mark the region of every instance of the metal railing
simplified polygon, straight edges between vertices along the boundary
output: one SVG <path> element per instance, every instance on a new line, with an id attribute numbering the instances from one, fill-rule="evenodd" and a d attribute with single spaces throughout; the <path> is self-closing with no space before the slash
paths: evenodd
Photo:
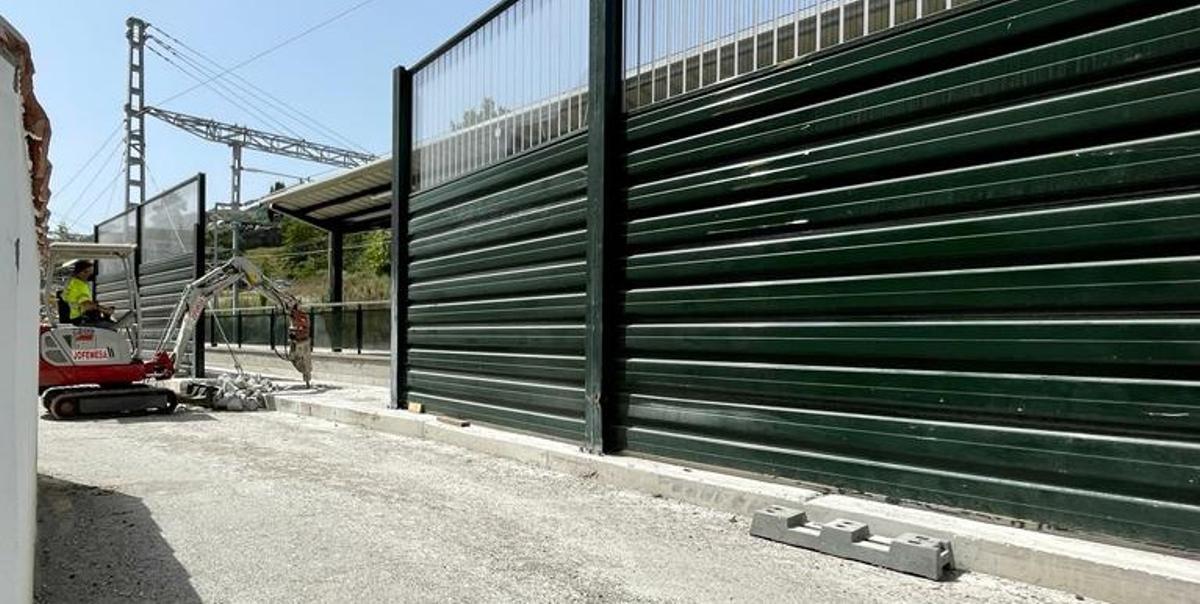
<path id="1" fill-rule="evenodd" d="M 413 191 L 428 189 L 556 140 L 587 127 L 586 106 L 588 39 L 588 0 L 517 0 L 502 3 L 413 67 Z"/>
<path id="2" fill-rule="evenodd" d="M 389 302 L 385 300 L 340 303 L 334 304 L 326 303 L 305 305 L 313 331 L 314 350 L 358 354 L 387 354 L 390 344 L 391 315 Z M 227 345 L 237 348 L 258 347 L 280 350 L 287 346 L 287 319 L 275 306 L 211 310 L 207 312 L 209 345 L 215 348 Z"/>

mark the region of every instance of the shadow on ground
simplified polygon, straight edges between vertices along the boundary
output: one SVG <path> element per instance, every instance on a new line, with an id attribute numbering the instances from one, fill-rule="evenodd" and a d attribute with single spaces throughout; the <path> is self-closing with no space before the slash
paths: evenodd
<path id="1" fill-rule="evenodd" d="M 38 541 L 35 601 L 42 603 L 61 603 L 128 601 L 193 603 L 202 601 L 189 581 L 189 574 L 178 560 L 141 499 L 115 491 L 67 481 L 38 474 Z"/>
<path id="2" fill-rule="evenodd" d="M 172 414 L 164 414 L 154 411 L 141 411 L 122 413 L 107 413 L 82 415 L 66 420 L 57 420 L 48 413 L 43 413 L 41 417 L 42 421 L 58 421 L 81 422 L 115 420 L 119 423 L 177 423 L 207 421 L 216 421 L 212 416 L 197 407 L 182 407 Z"/>

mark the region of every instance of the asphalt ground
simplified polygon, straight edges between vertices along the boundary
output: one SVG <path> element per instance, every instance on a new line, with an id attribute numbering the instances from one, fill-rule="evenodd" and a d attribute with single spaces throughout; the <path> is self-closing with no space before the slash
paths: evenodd
<path id="1" fill-rule="evenodd" d="M 40 602 L 675 602 L 934 603 L 1079 602 L 1075 596 L 974 573 L 962 573 L 941 584 L 750 537 L 749 519 L 602 485 L 587 477 L 556 473 L 438 443 L 399 437 L 278 412 L 222 413 L 183 411 L 173 415 L 40 422 L 38 575 L 36 599 Z"/>

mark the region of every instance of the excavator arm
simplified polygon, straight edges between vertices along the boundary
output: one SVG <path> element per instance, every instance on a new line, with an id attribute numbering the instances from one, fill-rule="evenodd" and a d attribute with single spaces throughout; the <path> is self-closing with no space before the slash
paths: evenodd
<path id="1" fill-rule="evenodd" d="M 164 373 L 173 374 L 176 360 L 180 357 L 191 338 L 201 314 L 211 298 L 240 281 L 270 300 L 282 310 L 288 321 L 288 343 L 287 358 L 302 375 L 306 385 L 310 383 L 312 370 L 312 336 L 308 316 L 295 297 L 272 284 L 254 263 L 243 257 L 234 257 L 209 272 L 189 285 L 174 310 L 171 319 L 158 344 L 154 356 Z"/>

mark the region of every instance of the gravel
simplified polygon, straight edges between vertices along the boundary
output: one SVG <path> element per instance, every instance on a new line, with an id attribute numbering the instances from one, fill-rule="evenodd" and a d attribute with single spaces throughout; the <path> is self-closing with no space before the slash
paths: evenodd
<path id="1" fill-rule="evenodd" d="M 1074 596 L 968 572 L 942 584 L 752 538 L 746 518 L 603 486 L 586 477 L 555 473 L 433 442 L 403 438 L 281 413 L 234 414 L 182 411 L 174 415 L 41 423 L 38 602 L 152 601 L 157 602 L 837 602 L 925 603 L 1078 602 Z"/>

